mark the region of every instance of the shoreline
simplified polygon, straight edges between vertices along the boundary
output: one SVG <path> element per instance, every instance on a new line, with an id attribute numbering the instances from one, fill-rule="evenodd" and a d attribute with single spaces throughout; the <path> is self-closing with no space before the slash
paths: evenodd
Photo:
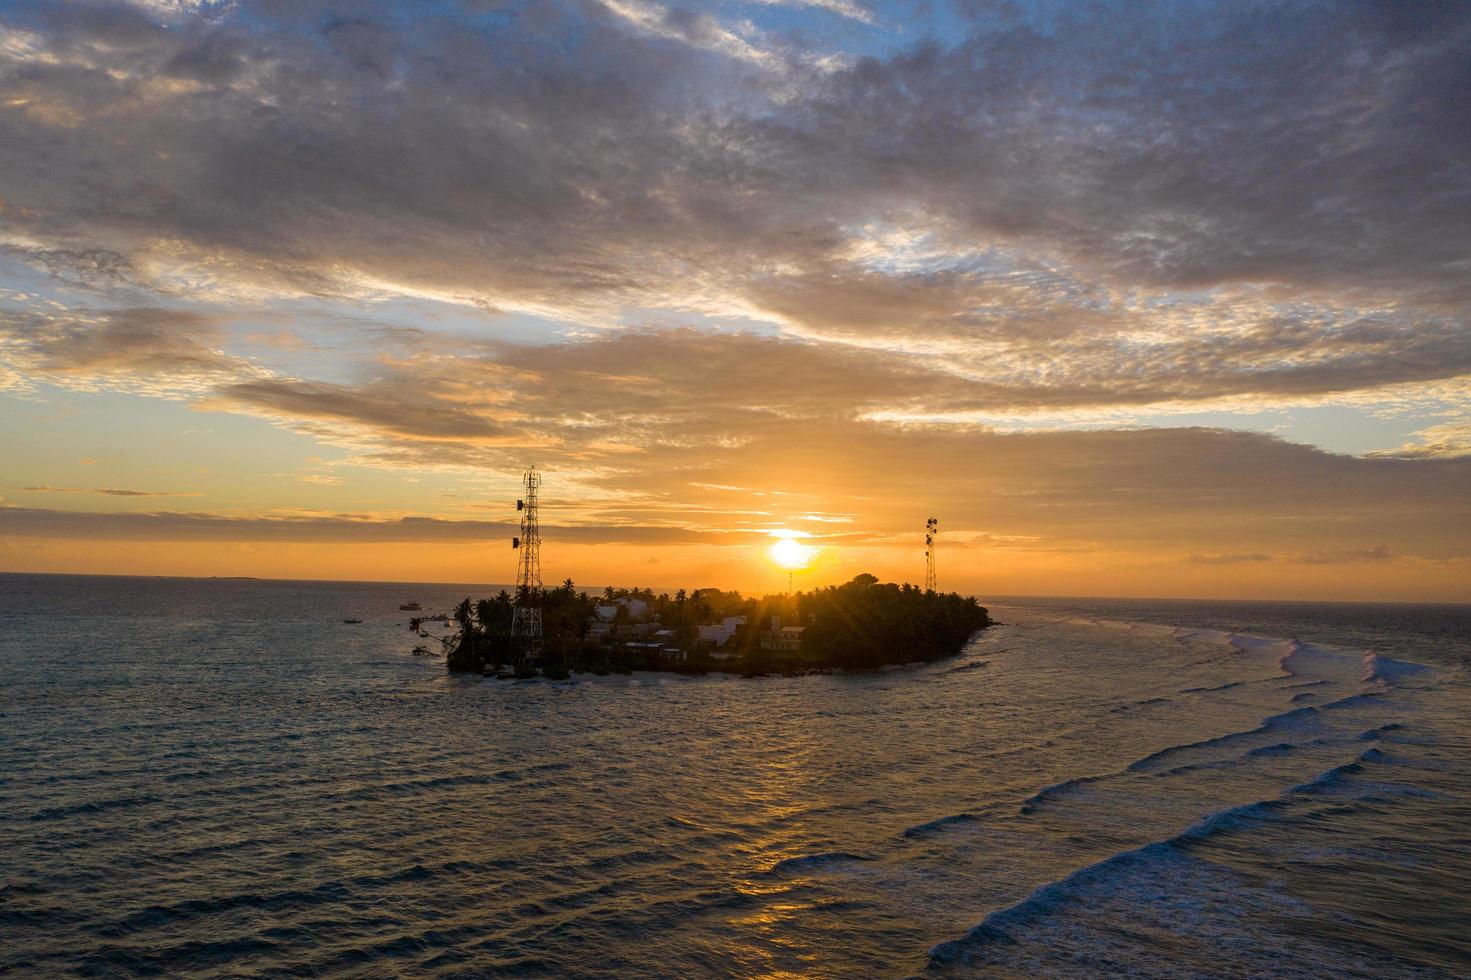
<path id="1" fill-rule="evenodd" d="M 948 657 L 884 665 L 871 670 L 837 668 L 786 673 L 777 672 L 749 675 L 736 671 L 715 669 L 699 672 L 672 671 L 661 669 L 633 669 L 630 673 L 614 672 L 602 674 L 574 671 L 567 679 L 551 679 L 540 674 L 530 677 L 519 678 L 494 674 L 449 674 L 453 678 L 514 684 L 531 683 L 569 686 L 627 684 L 646 679 L 661 684 L 673 681 L 695 681 L 714 678 L 733 680 L 795 680 L 809 677 L 832 676 L 859 677 L 884 675 L 914 670 L 962 655 L 963 650 Z"/>

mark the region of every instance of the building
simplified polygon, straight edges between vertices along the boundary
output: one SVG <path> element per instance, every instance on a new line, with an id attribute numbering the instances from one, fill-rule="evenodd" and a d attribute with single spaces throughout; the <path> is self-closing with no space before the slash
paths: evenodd
<path id="1" fill-rule="evenodd" d="M 805 627 L 797 626 L 783 626 L 779 616 L 773 615 L 771 619 L 771 628 L 761 632 L 760 641 L 760 646 L 762 650 L 795 651 L 800 650 Z"/>
<path id="2" fill-rule="evenodd" d="M 646 616 L 649 608 L 648 603 L 642 600 L 630 597 L 622 597 L 611 603 L 598 604 L 595 608 L 595 612 L 598 618 L 606 622 L 611 622 L 616 616 L 619 606 L 627 608 L 630 620 L 639 620 Z"/>
<path id="3" fill-rule="evenodd" d="M 699 642 L 718 648 L 726 645 L 734 635 L 738 627 L 746 624 L 746 616 L 734 616 L 725 618 L 720 624 L 702 625 L 697 628 L 698 632 L 697 638 Z"/>

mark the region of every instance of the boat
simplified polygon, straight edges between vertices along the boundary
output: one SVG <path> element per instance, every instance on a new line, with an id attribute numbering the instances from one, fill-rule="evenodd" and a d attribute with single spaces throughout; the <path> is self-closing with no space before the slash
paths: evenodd
<path id="1" fill-rule="evenodd" d="M 348 624 L 361 624 L 363 620 L 355 618 L 347 618 L 343 620 L 343 623 Z"/>
<path id="2" fill-rule="evenodd" d="M 400 605 L 399 609 L 403 611 L 417 611 L 422 609 L 421 604 L 415 601 L 413 601 Z"/>

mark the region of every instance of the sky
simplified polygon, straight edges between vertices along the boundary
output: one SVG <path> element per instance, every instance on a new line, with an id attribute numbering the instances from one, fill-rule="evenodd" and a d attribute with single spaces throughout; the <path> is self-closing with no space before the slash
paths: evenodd
<path id="1" fill-rule="evenodd" d="M 809 548 L 797 589 L 863 573 L 922 582 L 925 520 L 939 518 L 939 584 L 973 593 L 1471 601 L 1471 5 L 1460 2 L 1189 2 L 477 0 L 391 4 L 270 0 L 0 3 L 0 570 L 501 583 L 514 579 L 517 484 L 529 464 L 543 471 L 544 575 L 581 583 L 778 591 L 788 579 L 768 547 L 785 537 Z"/>

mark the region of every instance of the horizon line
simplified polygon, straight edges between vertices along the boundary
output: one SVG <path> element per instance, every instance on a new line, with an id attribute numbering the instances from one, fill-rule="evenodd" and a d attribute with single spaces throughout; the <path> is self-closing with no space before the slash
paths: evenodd
<path id="1" fill-rule="evenodd" d="M 1035 593 L 1031 594 L 963 592 L 959 589 L 940 588 L 939 592 L 951 592 L 1005 604 L 1005 600 L 1104 600 L 1291 604 L 1375 605 L 1471 607 L 1471 598 L 1463 600 L 1445 600 L 1282 598 L 1266 598 L 1246 596 L 1195 596 Z M 139 579 L 190 581 L 232 581 L 399 586 L 456 587 L 515 590 L 514 583 L 445 581 L 421 581 L 365 579 L 300 578 L 242 575 L 177 575 L 100 572 L 54 572 L 0 570 L 0 576 Z M 697 586 L 696 589 L 719 589 L 753 597 L 802 593 L 800 589 L 792 593 L 777 592 L 747 593 L 738 588 L 726 589 L 716 586 Z M 672 595 L 678 588 L 612 585 L 613 588 L 648 588 L 657 593 L 666 592 Z M 601 591 L 611 584 L 581 585 L 573 584 L 580 591 Z M 918 585 L 911 581 L 896 584 Z M 543 588 L 560 587 L 558 583 Z"/>

